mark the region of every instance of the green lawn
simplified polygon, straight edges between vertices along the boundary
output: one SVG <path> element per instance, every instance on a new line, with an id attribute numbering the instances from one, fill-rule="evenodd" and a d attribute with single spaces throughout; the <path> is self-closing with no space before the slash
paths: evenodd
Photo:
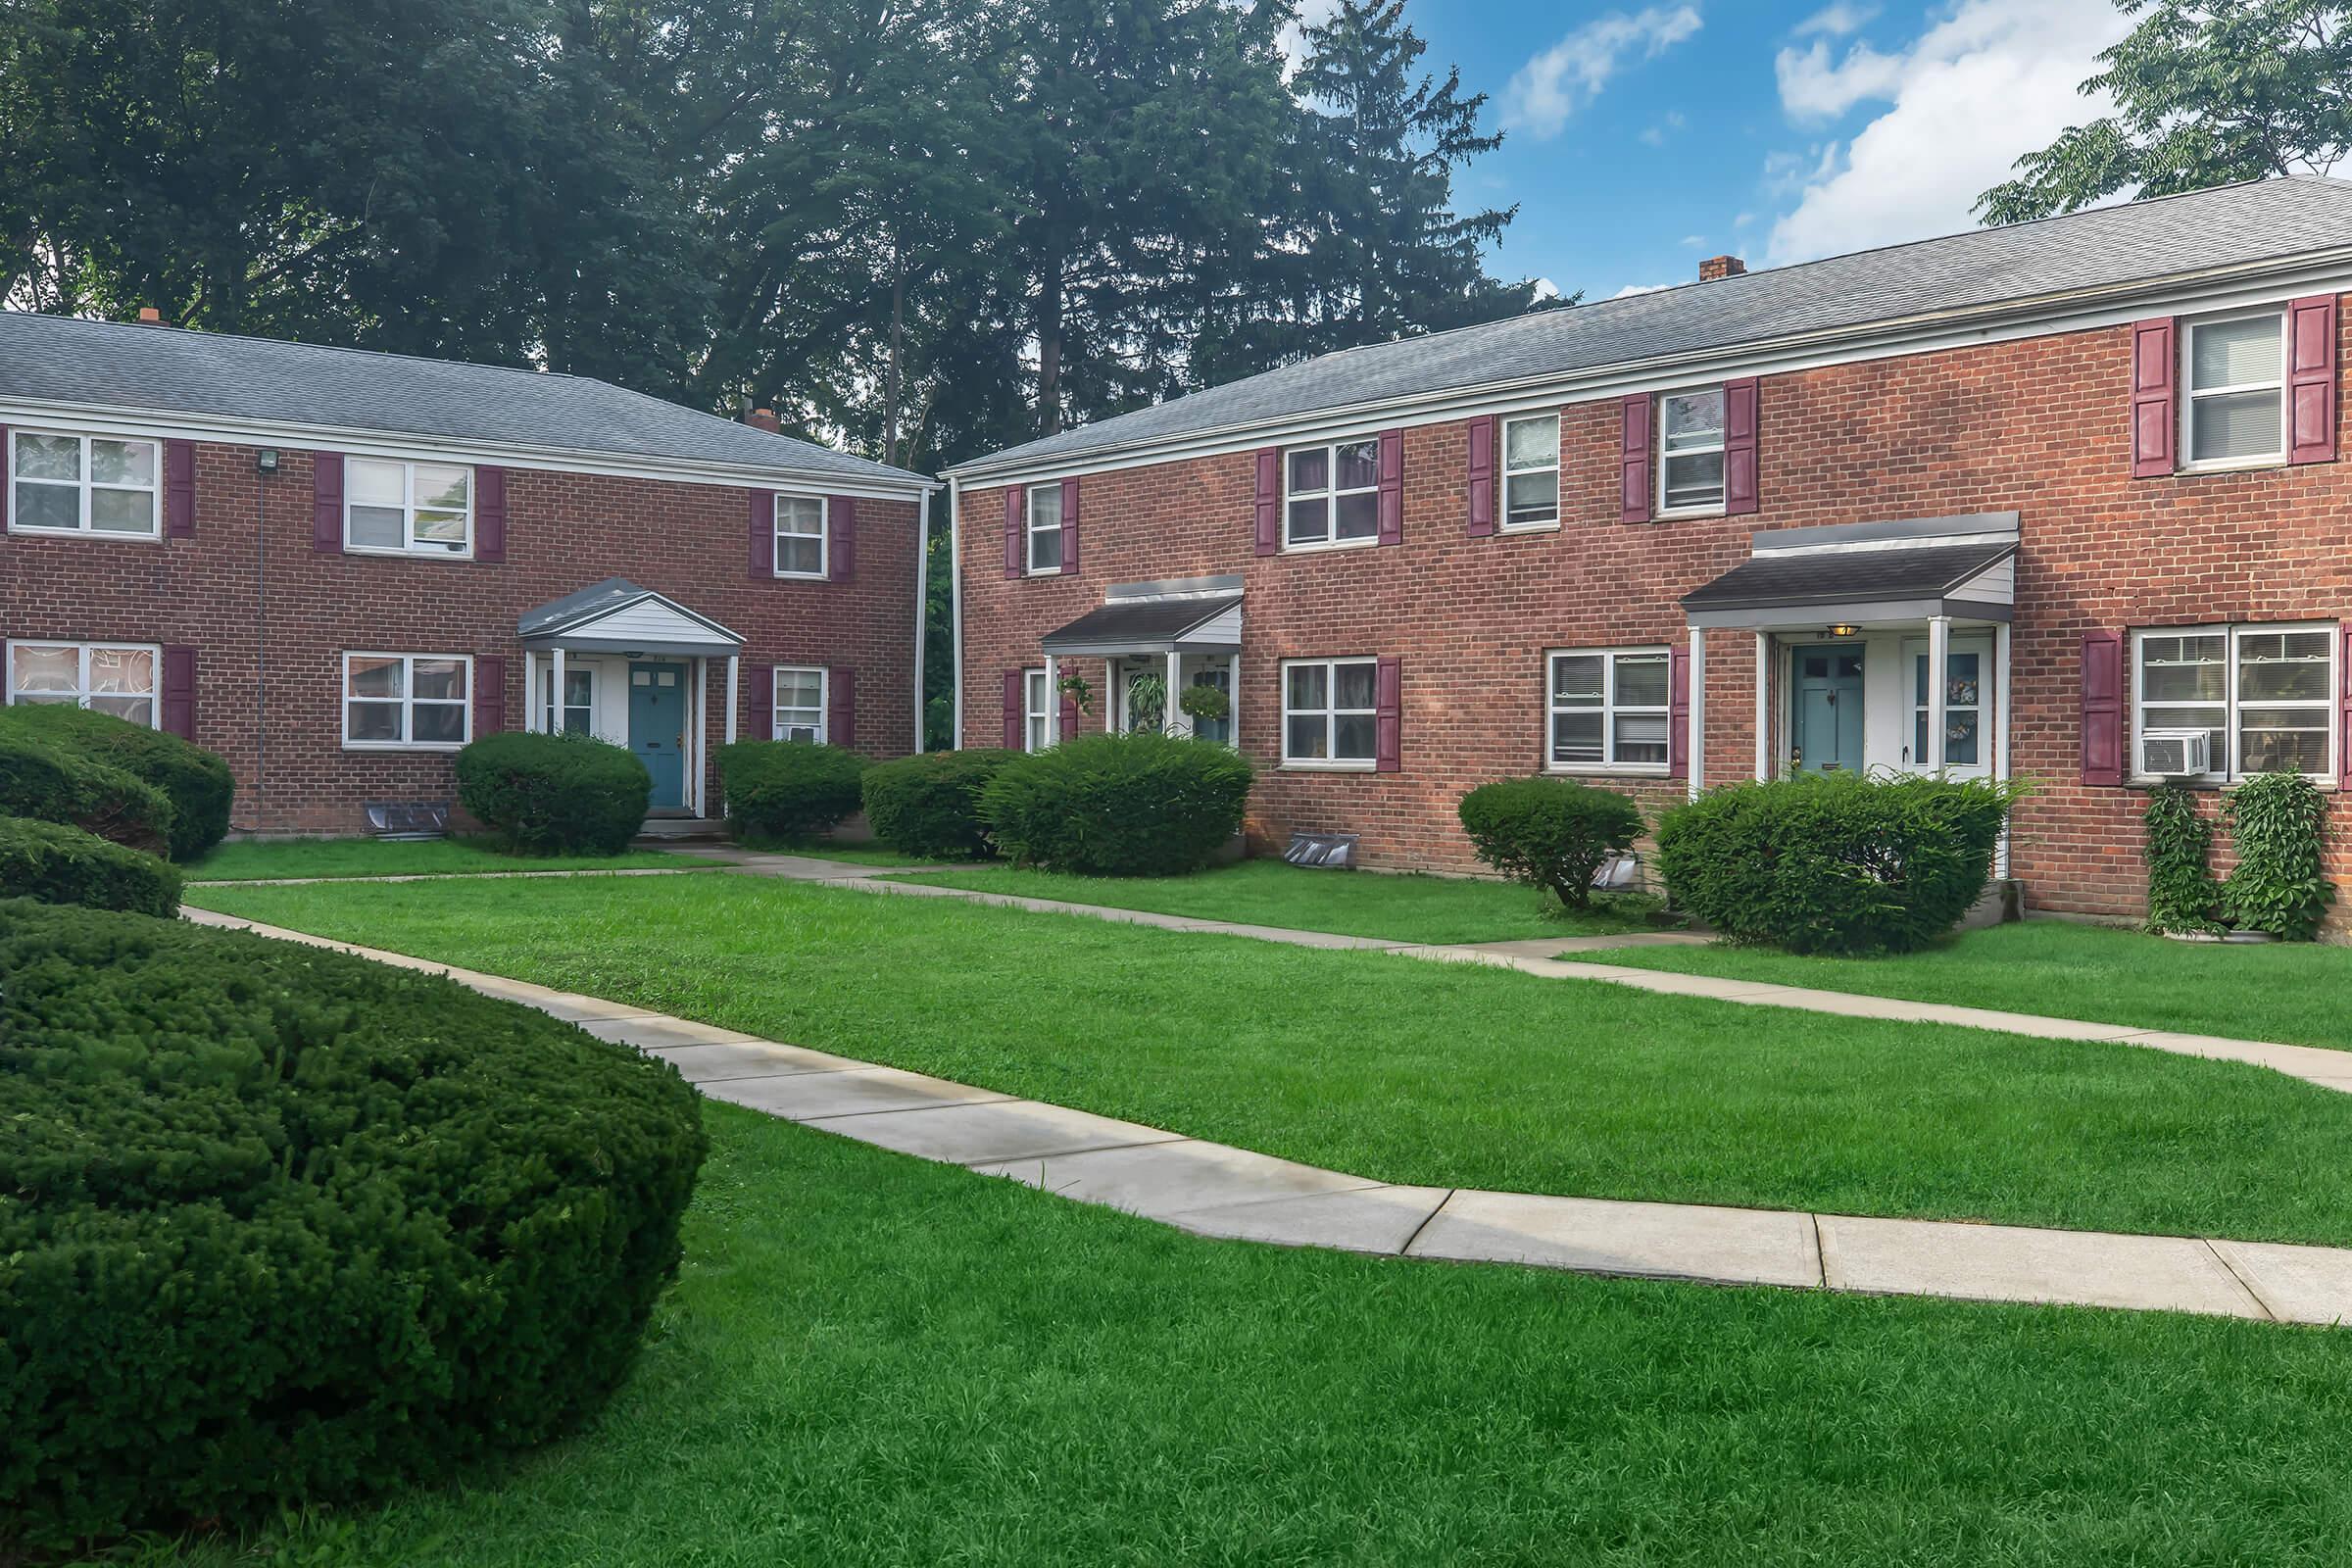
<path id="1" fill-rule="evenodd" d="M 2352 948 L 2323 945 L 2228 946 L 2179 943 L 2133 931 L 2049 920 L 2032 920 L 1965 934 L 1925 953 L 1867 959 L 1808 957 L 1765 950 L 1709 945 L 1608 953 L 1600 962 L 1724 976 L 2188 1032 L 2352 1050 Z"/>
<path id="2" fill-rule="evenodd" d="M 664 851 L 630 851 L 612 857 L 565 855 L 526 856 L 508 853 L 480 840 L 453 839 L 412 842 L 387 842 L 364 837 L 317 840 L 243 841 L 226 843 L 183 869 L 191 881 L 231 881 L 299 877 L 361 878 L 402 875 L 433 875 L 532 870 L 683 868 L 713 865 L 719 862 Z"/>
<path id="3" fill-rule="evenodd" d="M 2131 1049 L 1762 1009 L 1367 953 L 1330 952 L 750 877 L 695 877 L 203 889 L 198 902 L 255 918 L 540 982 L 1400 1183 L 2352 1245 L 2352 1102 L 2263 1069 Z"/>
<path id="4" fill-rule="evenodd" d="M 1551 895 L 1521 886 L 1481 880 L 1307 869 L 1276 859 L 1253 859 L 1185 877 L 1096 878 L 1003 866 L 982 867 L 905 878 L 938 885 L 1241 923 L 1286 927 L 1421 944 L 1450 944 L 1657 929 L 1647 918 L 1655 901 L 1640 898 L 1608 899 L 1582 915 L 1571 916 Z"/>
<path id="5" fill-rule="evenodd" d="M 636 1373 L 595 1431 L 470 1486 L 291 1522 L 250 1543 L 154 1546 L 134 1559 L 151 1567 L 703 1568 L 1100 1565 L 1664 1565 L 1863 1564 L 1922 1568 L 2340 1564 L 2352 1525 L 2352 1338 L 2225 1320 L 1611 1282 L 1507 1267 L 1432 1265 L 1201 1241 L 1126 1216 L 711 1105 L 713 1152 L 687 1226 L 687 1261 Z"/>

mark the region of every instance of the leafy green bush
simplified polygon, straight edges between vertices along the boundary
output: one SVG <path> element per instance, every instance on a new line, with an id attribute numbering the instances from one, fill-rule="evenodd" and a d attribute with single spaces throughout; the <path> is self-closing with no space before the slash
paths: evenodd
<path id="1" fill-rule="evenodd" d="M 830 830 L 861 808 L 861 779 L 869 764 L 862 756 L 843 748 L 802 741 L 751 741 L 722 746 L 717 755 L 728 821 L 736 839 L 753 844 L 786 844 L 804 841 Z"/>
<path id="2" fill-rule="evenodd" d="M 2222 891 L 2208 864 L 2214 827 L 2198 811 L 2194 792 L 2177 784 L 2152 787 L 2143 818 L 2146 830 L 2145 858 L 2149 868 L 2148 928 L 2160 932 L 2202 932 L 2219 928 Z"/>
<path id="3" fill-rule="evenodd" d="M 455 765 L 459 803 L 514 850 L 537 854 L 617 855 L 625 849 L 644 823 L 653 784 L 645 764 L 627 749 L 581 734 L 504 731 L 473 741 L 457 754 Z"/>
<path id="4" fill-rule="evenodd" d="M 2238 862 L 2222 893 L 2225 911 L 2239 929 L 2270 932 L 2285 940 L 2308 941 L 2316 935 L 2335 891 L 2323 870 L 2322 854 L 2327 816 L 2326 799 L 2311 780 L 2298 773 L 2273 772 L 2247 779 L 2229 793 L 2227 810 Z"/>
<path id="5" fill-rule="evenodd" d="M 1509 879 L 1553 892 L 1566 906 L 1580 909 L 1590 906 L 1592 877 L 1615 854 L 1630 849 L 1642 830 L 1643 819 L 1632 801 L 1617 793 L 1558 777 L 1537 776 L 1491 782 L 1467 793 L 1457 812 L 1479 858 Z"/>
<path id="6" fill-rule="evenodd" d="M 174 809 L 162 791 L 129 773 L 38 736 L 0 730 L 0 816 L 18 816 L 77 826 L 115 843 L 160 856 L 170 848 Z"/>
<path id="7" fill-rule="evenodd" d="M 224 759 L 176 736 L 106 713 L 65 704 L 17 706 L 0 710 L 0 733 L 20 733 L 128 773 L 160 790 L 172 806 L 169 850 L 172 859 L 184 862 L 196 859 L 218 845 L 227 834 L 235 791 L 234 776 Z"/>
<path id="8" fill-rule="evenodd" d="M 893 850 L 914 857 L 979 858 L 992 852 L 979 816 L 980 792 L 999 770 L 1022 754 L 1000 748 L 915 755 L 873 765 L 862 775 L 861 798 L 868 824 L 879 842 Z"/>
<path id="9" fill-rule="evenodd" d="M 448 980 L 296 944 L 137 916 L 11 900 L 0 908 L 0 1562 L 94 1537 L 216 1518 L 244 1524 L 284 1507 L 356 1499 L 408 1482 L 448 1480 L 492 1453 L 522 1448 L 572 1429 L 599 1408 L 629 1368 L 651 1309 L 679 1263 L 679 1224 L 705 1152 L 696 1097 L 669 1065 L 516 1004 L 482 997 Z"/>
<path id="10" fill-rule="evenodd" d="M 981 816 L 1002 852 L 1017 862 L 1093 875 L 1169 875 L 1197 871 L 1240 830 L 1254 772 L 1247 760 L 1225 746 L 1152 732 L 1124 735 L 1091 734 L 1008 762 L 981 792 Z"/>
<path id="11" fill-rule="evenodd" d="M 1884 779 L 1839 773 L 1743 784 L 1709 793 L 1665 814 L 1658 831 L 1658 866 L 1674 904 L 1735 941 L 1782 946 L 1793 952 L 1854 955 L 1916 950 L 1948 931 L 1983 894 L 2008 808 L 2024 791 L 2014 784 L 1913 777 Z"/>
<path id="12" fill-rule="evenodd" d="M 116 844 L 70 825 L 17 817 L 0 817 L 0 899 L 27 898 L 53 904 L 75 904 L 103 909 L 128 911 L 169 918 L 176 914 L 183 883 L 177 868 L 158 857 Z"/>

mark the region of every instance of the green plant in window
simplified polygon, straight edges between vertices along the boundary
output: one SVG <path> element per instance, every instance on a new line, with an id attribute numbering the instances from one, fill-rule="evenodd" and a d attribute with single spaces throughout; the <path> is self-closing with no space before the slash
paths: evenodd
<path id="1" fill-rule="evenodd" d="M 2322 854 L 2326 823 L 2326 799 L 2308 776 L 2281 770 L 2249 778 L 2230 793 L 2226 810 L 2239 862 L 2223 890 L 2223 910 L 2242 929 L 2269 932 L 2284 940 L 2307 941 L 2316 935 L 2334 890 L 2323 871 Z"/>
<path id="2" fill-rule="evenodd" d="M 2208 865 L 2214 825 L 2198 812 L 2194 792 L 2174 783 L 2151 788 L 2143 819 L 2146 830 L 2145 858 L 2148 865 L 2148 928 L 2160 932 L 2203 932 L 2220 928 L 2223 889 Z"/>
<path id="3" fill-rule="evenodd" d="M 1130 712 L 1130 730 L 1138 732 L 1161 730 L 1166 710 L 1166 685 L 1164 677 L 1158 674 L 1147 673 L 1133 677 L 1128 683 L 1128 698 Z"/>

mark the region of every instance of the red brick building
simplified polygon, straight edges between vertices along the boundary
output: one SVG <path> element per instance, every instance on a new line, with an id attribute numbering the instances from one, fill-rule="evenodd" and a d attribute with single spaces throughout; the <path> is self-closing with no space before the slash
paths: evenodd
<path id="1" fill-rule="evenodd" d="M 2031 779 L 2037 793 L 2016 813 L 2008 859 L 2034 906 L 2127 916 L 2143 903 L 2139 785 L 2178 776 L 2214 788 L 2276 765 L 2305 770 L 2332 792 L 2352 777 L 2352 468 L 2339 461 L 2344 292 L 2352 288 L 2352 183 L 2299 177 L 2243 185 L 1752 273 L 1722 258 L 1693 285 L 1329 356 L 978 460 L 950 474 L 957 495 L 961 743 L 1042 745 L 1059 733 L 1148 718 L 1161 682 L 1230 685 L 1233 738 L 1262 768 L 1250 824 L 1260 850 L 1298 830 L 1357 833 L 1370 865 L 1475 868 L 1453 808 L 1476 782 L 1546 769 L 1620 786 L 1653 811 L 1701 788 L 1799 769 L 1924 770 Z M 2333 874 L 2352 880 L 2352 808 L 2334 812 Z M 1088 683 L 1087 712 L 1047 696 L 1072 673 Z"/>
<path id="2" fill-rule="evenodd" d="M 365 832 L 369 805 L 450 802 L 453 754 L 470 738 L 502 729 L 564 727 L 630 746 L 654 772 L 656 810 L 691 816 L 716 808 L 712 747 L 739 736 L 818 737 L 887 758 L 917 747 L 921 534 L 930 484 L 916 475 L 586 379 L 143 326 L 0 313 L 0 619 L 8 702 L 76 702 L 184 734 L 229 759 L 240 785 L 233 825 L 244 833 Z"/>

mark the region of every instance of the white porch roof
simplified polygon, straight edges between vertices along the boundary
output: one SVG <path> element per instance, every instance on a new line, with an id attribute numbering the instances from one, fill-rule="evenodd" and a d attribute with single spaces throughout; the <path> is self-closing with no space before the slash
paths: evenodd
<path id="1" fill-rule="evenodd" d="M 615 576 L 527 612 L 518 620 L 518 636 L 525 650 L 588 653 L 659 654 L 688 657 L 730 657 L 740 653 L 745 640 L 719 623 L 694 612 L 663 595 Z"/>

